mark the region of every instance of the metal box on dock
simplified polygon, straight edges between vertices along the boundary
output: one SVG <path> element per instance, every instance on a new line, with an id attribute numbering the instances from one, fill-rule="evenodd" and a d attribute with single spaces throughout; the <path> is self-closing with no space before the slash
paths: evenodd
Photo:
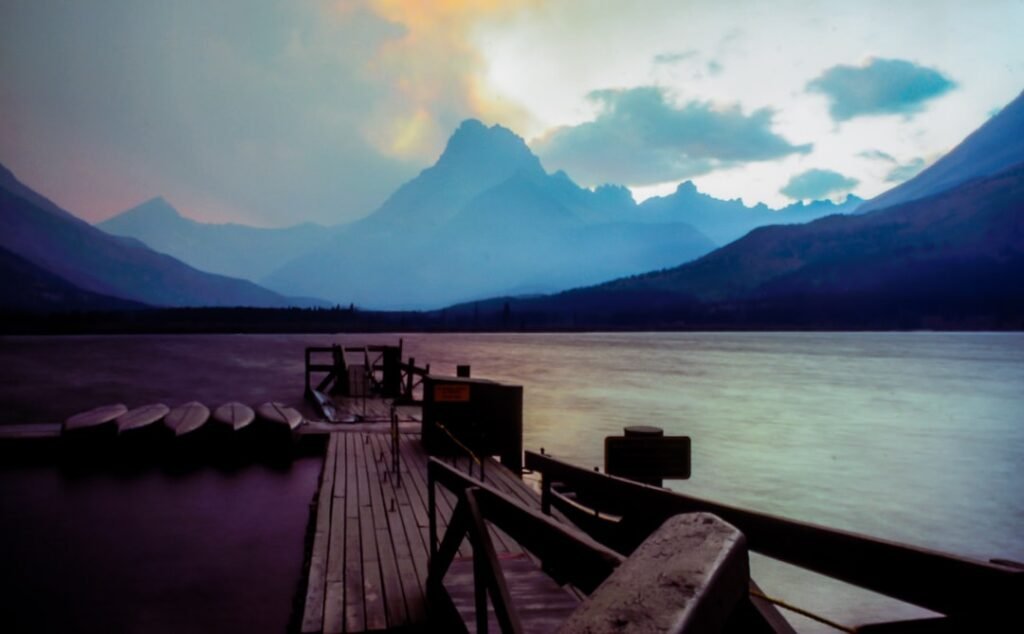
<path id="1" fill-rule="evenodd" d="M 478 456 L 499 456 L 503 465 L 518 474 L 522 468 L 522 408 L 523 386 L 505 385 L 491 381 L 459 377 L 426 376 L 424 380 L 422 432 L 422 442 L 430 455 L 465 455 L 467 448 Z"/>

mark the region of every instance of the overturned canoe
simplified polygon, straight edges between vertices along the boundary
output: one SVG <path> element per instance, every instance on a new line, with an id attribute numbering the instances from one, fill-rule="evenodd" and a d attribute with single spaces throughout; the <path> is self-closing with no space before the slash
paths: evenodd
<path id="1" fill-rule="evenodd" d="M 164 424 L 172 430 L 176 436 L 181 436 L 197 430 L 205 424 L 210 416 L 210 410 L 204 405 L 196 401 L 192 401 L 178 406 L 171 410 L 164 419 Z"/>
<path id="2" fill-rule="evenodd" d="M 280 402 L 267 402 L 258 406 L 256 411 L 260 418 L 271 423 L 283 425 L 293 430 L 303 421 L 304 417 L 299 411 L 292 407 Z"/>
<path id="3" fill-rule="evenodd" d="M 229 426 L 232 430 L 237 431 L 252 423 L 255 417 L 253 409 L 246 405 L 238 402 L 230 402 L 217 407 L 214 411 L 212 417 L 215 422 Z"/>
<path id="4" fill-rule="evenodd" d="M 168 406 L 162 403 L 155 403 L 142 406 L 131 410 L 116 418 L 119 433 L 124 433 L 142 429 L 155 423 L 161 420 L 169 413 L 170 409 Z"/>
<path id="5" fill-rule="evenodd" d="M 126 413 L 128 410 L 124 404 L 119 403 L 101 406 L 69 417 L 65 422 L 62 431 L 69 432 L 83 431 L 89 429 L 98 427 L 112 423 L 119 417 Z"/>

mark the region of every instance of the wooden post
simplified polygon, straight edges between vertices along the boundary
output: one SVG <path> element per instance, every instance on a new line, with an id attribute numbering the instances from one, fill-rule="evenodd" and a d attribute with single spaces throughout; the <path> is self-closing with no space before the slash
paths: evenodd
<path id="1" fill-rule="evenodd" d="M 401 386 L 401 347 L 386 346 L 382 352 L 383 371 L 382 384 L 382 396 L 389 398 L 394 398 L 400 396 Z"/>
<path id="2" fill-rule="evenodd" d="M 560 634 L 624 631 L 645 633 L 724 632 L 734 611 L 748 595 L 749 567 L 746 539 L 740 531 L 717 517 L 706 512 L 671 516 L 627 558 L 580 606 L 558 630 Z"/>

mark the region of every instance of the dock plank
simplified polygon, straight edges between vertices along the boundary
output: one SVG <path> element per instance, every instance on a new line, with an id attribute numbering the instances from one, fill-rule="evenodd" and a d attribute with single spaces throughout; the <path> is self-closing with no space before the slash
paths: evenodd
<path id="1" fill-rule="evenodd" d="M 364 443 L 364 454 L 367 462 L 372 513 L 378 559 L 380 563 L 384 604 L 388 626 L 393 628 L 407 623 L 404 593 L 396 559 L 393 535 L 388 523 L 389 503 L 385 495 L 385 487 L 388 477 L 384 467 L 386 458 L 376 439 L 381 434 L 371 434 L 366 437 L 368 442 Z"/>
<path id="2" fill-rule="evenodd" d="M 415 526 L 411 537 L 406 528 L 406 518 L 413 519 L 405 487 L 401 486 L 399 477 L 389 471 L 392 464 L 390 453 L 390 436 L 376 434 L 373 440 L 376 453 L 380 452 L 385 455 L 384 461 L 378 463 L 378 473 L 385 472 L 388 476 L 380 481 L 384 504 L 387 509 L 388 535 L 392 543 L 399 581 L 405 601 L 407 622 L 411 624 L 424 621 L 425 616 L 424 586 L 413 558 L 415 542 L 421 540 Z"/>
<path id="3" fill-rule="evenodd" d="M 329 544 L 331 536 L 332 506 L 335 475 L 335 466 L 339 441 L 338 437 L 332 437 L 328 441 L 322 472 L 316 512 L 316 520 L 313 544 L 307 581 L 307 590 L 301 632 L 321 632 L 324 617 L 326 576 L 330 567 Z"/>
<path id="4" fill-rule="evenodd" d="M 428 611 L 425 596 L 429 546 L 429 524 L 426 467 L 428 458 L 416 432 L 399 433 L 400 479 L 392 472 L 390 427 L 382 424 L 370 432 L 364 427 L 331 430 L 317 502 L 317 512 L 301 631 L 307 634 L 401 630 L 427 627 Z M 549 631 L 560 623 L 576 600 L 542 573 L 536 561 L 505 532 L 489 525 L 516 606 L 530 631 Z M 465 539 L 445 582 L 472 630 L 472 549 Z M 488 459 L 485 482 L 531 508 L 540 509 L 539 494 L 493 459 Z M 441 486 L 437 491 L 439 537 L 443 536 L 457 498 Z M 456 466 L 465 472 L 469 465 L 464 457 Z M 475 464 L 474 475 L 480 477 Z"/>
<path id="5" fill-rule="evenodd" d="M 346 632 L 365 632 L 365 607 L 363 593 L 363 581 L 362 550 L 359 527 L 359 510 L 357 464 L 355 457 L 355 449 L 360 441 L 357 433 L 345 433 L 346 489 L 344 585 L 344 623 Z"/>
<path id="6" fill-rule="evenodd" d="M 334 634 L 342 632 L 344 628 L 344 584 L 345 570 L 344 566 L 345 542 L 346 463 L 344 447 L 346 440 L 344 436 L 338 436 L 334 456 L 334 489 L 332 493 L 332 511 L 330 517 L 330 536 L 328 542 L 328 563 L 326 579 L 327 588 L 324 599 L 323 632 L 327 634 Z"/>
<path id="7" fill-rule="evenodd" d="M 381 572 L 381 567 L 376 540 L 377 535 L 374 524 L 372 501 L 370 494 L 370 475 L 366 457 L 366 446 L 370 443 L 366 433 L 359 433 L 353 451 L 355 455 L 358 486 L 359 504 L 358 508 L 359 512 L 358 522 L 361 546 L 363 596 L 365 605 L 365 629 L 369 631 L 384 630 L 387 626 L 386 607 Z"/>

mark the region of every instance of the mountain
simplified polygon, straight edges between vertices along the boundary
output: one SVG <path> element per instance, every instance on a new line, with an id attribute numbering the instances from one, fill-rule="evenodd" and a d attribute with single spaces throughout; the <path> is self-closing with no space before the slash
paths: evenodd
<path id="1" fill-rule="evenodd" d="M 20 182 L 8 168 L 0 163 L 0 189 L 25 200 L 39 209 L 68 220 L 77 220 L 77 218 L 54 203 Z"/>
<path id="2" fill-rule="evenodd" d="M 803 225 L 764 227 L 689 264 L 546 297 L 511 302 L 507 310 L 550 325 L 565 325 L 570 314 L 595 327 L 679 324 L 821 326 L 832 324 L 888 327 L 917 327 L 958 323 L 993 327 L 1002 324 L 1024 324 L 1024 162 L 995 176 L 965 183 L 939 194 L 863 215 L 826 217 Z M 495 300 L 472 310 L 492 313 L 509 300 Z M 448 314 L 467 313 L 468 307 L 454 307 Z"/>
<path id="3" fill-rule="evenodd" d="M 116 310 L 145 308 L 143 304 L 90 292 L 79 288 L 64 279 L 37 266 L 4 248 L 0 248 L 0 276 L 4 281 L 4 291 L 0 296 L 0 310 L 33 312 Z"/>
<path id="4" fill-rule="evenodd" d="M 518 172 L 543 173 L 539 159 L 533 155 L 522 139 L 507 129 L 497 125 L 489 128 L 477 120 L 471 119 L 463 122 L 450 138 L 439 160 L 392 194 L 379 209 L 364 221 L 370 225 L 401 225 L 405 228 L 420 230 L 441 227 L 454 216 L 460 208 L 480 193 L 503 182 Z"/>
<path id="5" fill-rule="evenodd" d="M 739 200 L 721 200 L 700 192 L 691 181 L 685 181 L 678 186 L 676 192 L 669 196 L 649 198 L 640 205 L 635 215 L 636 220 L 647 222 L 665 222 L 672 221 L 689 223 L 720 245 L 727 244 L 741 237 L 757 227 L 775 224 L 799 224 L 829 215 L 852 213 L 864 200 L 852 195 L 848 196 L 843 203 L 835 204 L 828 200 L 816 201 L 806 204 L 798 202 L 776 211 L 763 204 L 747 207 Z"/>
<path id="6" fill-rule="evenodd" d="M 21 183 L 4 167 L 0 181 L 0 224 L 4 229 L 0 236 L 0 246 L 16 256 L 82 290 L 95 294 L 157 306 L 288 306 L 291 302 L 284 297 L 250 282 L 201 272 L 169 256 L 155 252 L 136 240 L 108 235 L 53 204 Z"/>
<path id="7" fill-rule="evenodd" d="M 202 271 L 256 281 L 295 258 L 327 241 L 331 232 L 328 228 L 313 224 L 303 224 L 277 229 L 259 228 L 236 224 L 211 224 L 201 223 L 184 217 L 163 198 L 157 197 L 95 225 L 109 234 L 135 238 L 156 251 L 170 255 Z"/>
<path id="8" fill-rule="evenodd" d="M 959 184 L 993 175 L 1024 161 L 1024 91 L 1011 102 L 942 158 L 913 178 L 869 201 L 860 207 L 859 211 L 863 213 L 891 206 L 943 192 Z"/>
<path id="9" fill-rule="evenodd" d="M 399 188 L 376 212 L 339 230 L 329 243 L 296 259 L 260 281 L 269 287 L 374 308 L 425 308 L 502 293 L 550 292 L 686 261 L 710 251 L 714 243 L 681 221 L 661 228 L 644 227 L 629 219 L 637 207 L 627 189 L 610 186 L 591 191 L 577 186 L 565 173 L 548 174 L 521 138 L 505 128 L 468 120 L 456 130 L 436 164 Z"/>

